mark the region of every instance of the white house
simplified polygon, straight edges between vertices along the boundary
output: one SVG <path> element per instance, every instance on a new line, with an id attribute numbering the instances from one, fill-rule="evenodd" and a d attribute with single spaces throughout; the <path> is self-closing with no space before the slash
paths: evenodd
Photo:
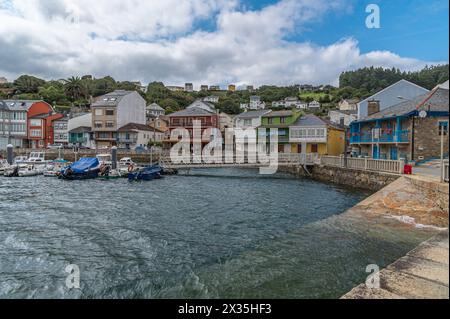
<path id="1" fill-rule="evenodd" d="M 204 98 L 203 99 L 204 102 L 214 103 L 218 103 L 219 101 L 219 96 L 212 95 Z"/>
<path id="2" fill-rule="evenodd" d="M 65 117 L 60 119 L 53 121 L 53 126 L 54 140 L 54 144 L 65 145 L 69 144 L 68 121 L 69 121 L 68 117 Z"/>
<path id="3" fill-rule="evenodd" d="M 160 143 L 164 140 L 165 134 L 164 132 L 155 128 L 145 125 L 133 123 L 130 123 L 119 129 L 118 132 L 117 144 L 118 148 L 127 149 L 135 149 L 139 147 L 142 148 L 147 148 L 150 142 L 155 142 Z"/>
<path id="4" fill-rule="evenodd" d="M 92 113 L 86 113 L 74 117 L 69 119 L 67 126 L 69 138 L 69 144 L 79 147 L 84 147 L 92 149 L 96 148 L 95 147 L 95 141 L 93 136 L 92 127 Z"/>
<path id="5" fill-rule="evenodd" d="M 420 95 L 426 94 L 430 91 L 406 80 L 402 79 L 396 83 L 386 88 L 364 100 L 358 103 L 358 119 L 362 119 L 368 116 L 368 107 L 369 101 L 375 101 L 379 102 L 380 107 L 380 111 L 381 111 L 390 107 L 398 104 L 405 100 L 410 100 Z"/>
<path id="6" fill-rule="evenodd" d="M 321 105 L 318 101 L 313 101 L 309 103 L 308 106 L 309 109 L 318 109 L 322 106 Z"/>
<path id="7" fill-rule="evenodd" d="M 346 126 L 346 127 L 350 126 L 351 123 L 357 120 L 357 112 L 356 110 L 350 111 L 351 110 L 346 111 L 336 110 L 330 110 L 329 113 L 330 122 L 342 126 Z"/>
<path id="8" fill-rule="evenodd" d="M 272 103 L 272 107 L 277 108 L 294 108 L 294 107 L 298 109 L 306 109 L 308 108 L 308 104 L 301 101 L 296 97 L 288 97 L 283 100 L 279 101 L 276 101 Z"/>
<path id="9" fill-rule="evenodd" d="M 357 111 L 358 107 L 358 100 L 354 99 L 344 99 L 340 101 L 338 105 L 340 111 Z"/>
<path id="10" fill-rule="evenodd" d="M 259 110 L 255 111 L 250 111 L 242 113 L 238 115 L 234 118 L 234 127 L 237 128 L 244 129 L 253 128 L 257 128 L 261 126 L 262 122 L 262 116 L 263 116 L 271 112 L 270 110 Z"/>
<path id="11" fill-rule="evenodd" d="M 152 103 L 146 107 L 146 110 L 147 116 L 153 116 L 158 117 L 163 116 L 165 115 L 165 111 L 162 107 L 155 103 Z"/>

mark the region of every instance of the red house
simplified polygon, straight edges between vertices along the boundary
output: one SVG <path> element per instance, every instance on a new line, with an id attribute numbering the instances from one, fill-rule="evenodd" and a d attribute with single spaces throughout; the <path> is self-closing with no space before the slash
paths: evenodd
<path id="1" fill-rule="evenodd" d="M 51 105 L 43 101 L 32 101 L 29 105 L 27 112 L 27 128 L 28 146 L 34 149 L 45 148 L 54 142 L 53 129 L 52 122 L 63 117 L 63 114 L 54 114 L 54 111 Z"/>
<path id="2" fill-rule="evenodd" d="M 202 145 L 204 146 L 210 142 L 210 137 L 205 138 L 204 135 L 205 130 L 215 128 L 219 129 L 219 116 L 214 106 L 210 103 L 198 100 L 184 110 L 168 115 L 169 121 L 169 125 L 168 125 L 170 136 L 166 144 L 173 145 L 177 143 L 181 140 L 181 135 L 176 138 L 172 138 L 172 132 L 177 129 L 183 128 L 190 132 L 191 142 L 193 144 L 193 124 L 195 120 L 201 122 Z"/>

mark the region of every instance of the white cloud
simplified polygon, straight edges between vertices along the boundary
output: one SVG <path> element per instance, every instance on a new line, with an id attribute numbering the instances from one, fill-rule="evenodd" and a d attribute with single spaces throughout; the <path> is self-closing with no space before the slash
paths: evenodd
<path id="1" fill-rule="evenodd" d="M 244 10 L 238 1 L 214 0 L 151 0 L 0 0 L 0 74 L 12 77 L 25 73 L 48 78 L 56 78 L 87 74 L 98 76 L 111 75 L 120 80 L 163 81 L 169 84 L 179 84 L 189 81 L 197 84 L 248 83 L 254 84 L 337 83 L 337 78 L 342 71 L 368 65 L 414 69 L 424 66 L 425 62 L 402 57 L 390 52 L 372 52 L 361 55 L 356 39 L 348 38 L 327 46 L 317 46 L 311 43 L 288 42 L 284 39 L 307 23 L 311 24 L 323 18 L 327 13 L 349 9 L 345 1 L 285 0 L 257 11 Z M 217 25 L 214 31 L 202 31 L 195 26 L 203 20 Z"/>

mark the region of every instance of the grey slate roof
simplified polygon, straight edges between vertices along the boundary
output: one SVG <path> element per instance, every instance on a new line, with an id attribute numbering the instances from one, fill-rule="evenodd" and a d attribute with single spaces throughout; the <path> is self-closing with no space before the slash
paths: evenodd
<path id="1" fill-rule="evenodd" d="M 423 110 L 427 111 L 440 112 L 449 112 L 449 90 L 438 88 L 430 93 L 421 95 L 411 100 L 405 101 L 376 113 L 361 120 L 362 121 L 372 120 L 377 119 L 390 118 L 408 114 L 417 110 L 419 111 Z M 427 100 L 424 104 L 423 102 L 427 99 Z"/>
<path id="2" fill-rule="evenodd" d="M 5 103 L 9 110 L 14 111 L 28 111 L 31 106 L 35 103 L 39 102 L 43 102 L 40 100 L 3 100 L 4 104 Z"/>
<path id="3" fill-rule="evenodd" d="M 265 115 L 265 114 L 270 113 L 270 110 L 256 110 L 254 111 L 250 111 L 242 113 L 236 116 L 235 119 L 249 119 L 258 118 Z"/>
<path id="4" fill-rule="evenodd" d="M 118 90 L 99 97 L 96 100 L 92 105 L 93 107 L 97 107 L 106 106 L 106 107 L 117 106 L 123 98 L 124 97 L 134 92 L 132 91 Z"/>
<path id="5" fill-rule="evenodd" d="M 169 117 L 176 117 L 195 116 L 210 116 L 215 114 L 216 113 L 209 112 L 201 108 L 195 107 L 191 108 L 190 108 L 174 113 L 169 115 Z"/>
<path id="6" fill-rule="evenodd" d="M 147 107 L 148 110 L 161 111 L 165 111 L 162 107 L 155 103 L 153 103 L 148 106 Z"/>
<path id="7" fill-rule="evenodd" d="M 292 126 L 298 127 L 305 126 L 305 127 L 310 126 L 327 126 L 327 122 L 316 116 L 311 114 L 307 114 L 299 118 Z"/>
<path id="8" fill-rule="evenodd" d="M 284 110 L 286 111 L 273 111 L 263 116 L 264 117 L 268 118 L 269 117 L 286 117 L 294 115 L 294 112 L 289 110 Z"/>

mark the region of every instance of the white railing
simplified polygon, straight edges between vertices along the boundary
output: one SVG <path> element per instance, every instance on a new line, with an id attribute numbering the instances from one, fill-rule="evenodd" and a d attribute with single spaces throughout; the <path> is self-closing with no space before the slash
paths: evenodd
<path id="1" fill-rule="evenodd" d="M 449 160 L 444 160 L 442 172 L 442 180 L 445 182 L 449 183 Z"/>
<path id="2" fill-rule="evenodd" d="M 404 160 L 380 160 L 368 158 L 352 158 L 350 157 L 346 158 L 343 156 L 322 156 L 320 159 L 320 164 L 324 166 L 340 167 L 344 168 L 367 171 L 374 171 L 392 173 L 399 174 L 403 174 L 404 167 L 405 163 Z"/>

